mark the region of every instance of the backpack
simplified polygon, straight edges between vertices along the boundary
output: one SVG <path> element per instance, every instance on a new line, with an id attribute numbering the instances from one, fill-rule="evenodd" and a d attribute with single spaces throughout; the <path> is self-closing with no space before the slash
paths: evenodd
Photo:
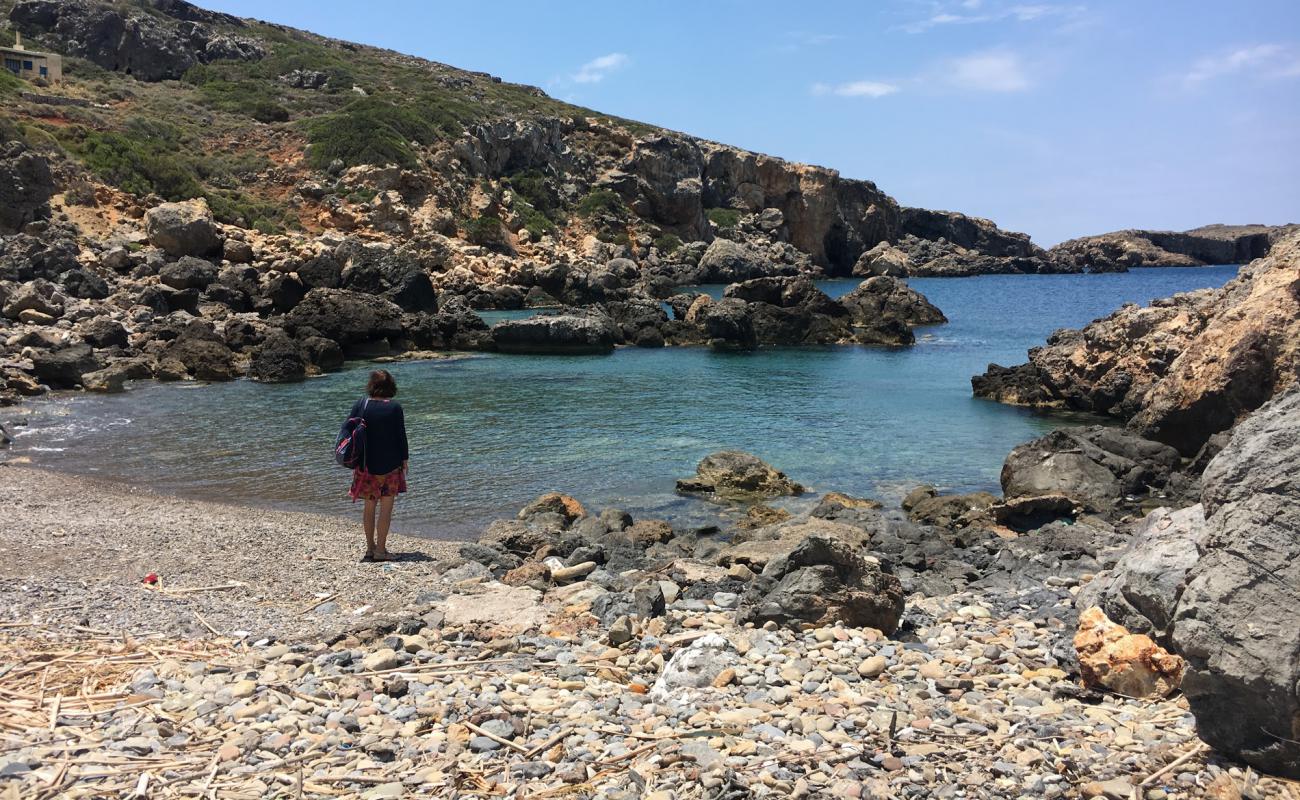
<path id="1" fill-rule="evenodd" d="M 368 405 L 368 397 L 363 404 L 362 416 L 350 417 L 344 423 L 335 441 L 334 448 L 334 458 L 336 463 L 344 468 L 353 469 L 364 467 L 365 461 L 366 433 L 367 426 L 363 416 Z"/>

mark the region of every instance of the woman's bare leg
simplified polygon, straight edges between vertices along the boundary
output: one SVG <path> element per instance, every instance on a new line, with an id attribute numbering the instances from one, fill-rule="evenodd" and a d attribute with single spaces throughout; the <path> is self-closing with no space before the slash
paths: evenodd
<path id="1" fill-rule="evenodd" d="M 363 525 L 366 541 L 366 550 L 367 554 L 372 555 L 376 553 L 375 529 L 376 527 L 376 512 L 377 504 L 375 500 L 366 499 L 363 510 Z"/>
<path id="2" fill-rule="evenodd" d="M 395 498 L 390 496 L 380 498 L 378 512 L 378 521 L 376 535 L 376 555 L 387 556 L 386 542 L 389 534 Z"/>

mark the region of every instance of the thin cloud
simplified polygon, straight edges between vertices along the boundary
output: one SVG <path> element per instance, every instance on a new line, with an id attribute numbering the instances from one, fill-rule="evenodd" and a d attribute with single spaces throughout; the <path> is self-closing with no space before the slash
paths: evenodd
<path id="1" fill-rule="evenodd" d="M 597 83 L 603 80 L 611 73 L 625 67 L 631 60 L 625 53 L 615 52 L 598 57 L 584 64 L 570 77 L 574 82 L 584 84 Z"/>
<path id="2" fill-rule="evenodd" d="M 843 34 L 817 33 L 802 31 L 795 31 L 787 34 L 785 42 L 775 49 L 779 52 L 792 53 L 807 49 L 818 48 L 846 38 Z"/>
<path id="3" fill-rule="evenodd" d="M 812 94 L 820 96 L 826 96 L 831 95 L 841 97 L 878 99 L 898 92 L 901 88 L 894 84 L 877 81 L 862 80 L 835 84 L 817 83 L 812 86 Z"/>
<path id="4" fill-rule="evenodd" d="M 940 26 L 983 24 L 1007 21 L 1026 23 L 1053 18 L 1077 18 L 1085 12 L 1086 8 L 1080 5 L 1036 4 L 1020 4 L 984 9 L 981 2 L 971 3 L 966 1 L 937 12 L 926 18 L 903 25 L 901 29 L 911 34 L 919 34 Z"/>
<path id="5" fill-rule="evenodd" d="M 1009 93 L 1027 90 L 1033 85 L 1023 61 L 1018 54 L 1007 50 L 990 50 L 951 60 L 945 64 L 946 83 L 957 88 L 982 92 Z"/>
<path id="6" fill-rule="evenodd" d="M 1277 43 L 1263 43 L 1243 47 L 1199 59 L 1183 77 L 1184 86 L 1191 88 L 1220 78 L 1237 75 L 1248 75 L 1266 78 L 1289 78 L 1300 77 L 1300 54 L 1296 50 Z"/>

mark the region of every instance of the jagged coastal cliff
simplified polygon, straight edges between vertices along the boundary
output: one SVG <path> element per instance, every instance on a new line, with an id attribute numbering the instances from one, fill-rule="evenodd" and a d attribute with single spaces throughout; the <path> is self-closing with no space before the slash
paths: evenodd
<path id="1" fill-rule="evenodd" d="M 952 311 L 935 286 L 1125 279 L 1081 274 L 1226 264 L 1214 286 L 1120 309 L 1030 349 L 1025 363 L 973 375 L 996 351 L 963 363 L 956 399 L 967 407 L 1034 418 L 992 456 L 987 482 L 965 487 L 908 483 L 893 494 L 816 483 L 776 458 L 707 445 L 650 509 L 588 500 L 581 485 L 556 487 L 462 542 L 395 535 L 396 563 L 357 563 L 358 525 L 338 517 L 185 499 L 161 490 L 41 469 L 18 444 L 0 462 L 0 611 L 0 797 L 273 797 L 930 798 L 1291 799 L 1300 775 L 1300 386 L 1300 227 L 1217 224 L 1184 232 L 1128 230 L 1070 240 L 1049 249 L 980 217 L 902 206 L 874 183 L 570 105 L 492 76 L 169 0 L 0 0 L 0 46 L 60 68 L 0 70 L 0 407 L 31 408 L 126 400 L 166 388 L 132 382 L 241 382 L 199 390 L 294 394 L 353 372 L 280 388 L 369 360 L 442 359 L 450 352 L 480 353 L 464 362 L 617 364 L 622 358 L 699 356 L 721 371 L 771 352 L 894 356 L 970 346 L 973 335 L 936 342 Z M 789 425 L 824 422 L 827 391 L 898 393 L 889 380 L 849 382 L 827 358 Z M 841 427 L 832 446 L 853 451 L 855 471 L 874 468 Z M 528 386 L 539 397 L 573 376 L 548 374 Z M 639 456 L 615 425 L 595 436 Z M 1115 307 L 1108 294 L 1070 324 Z M 654 381 L 681 380 L 656 361 Z"/>

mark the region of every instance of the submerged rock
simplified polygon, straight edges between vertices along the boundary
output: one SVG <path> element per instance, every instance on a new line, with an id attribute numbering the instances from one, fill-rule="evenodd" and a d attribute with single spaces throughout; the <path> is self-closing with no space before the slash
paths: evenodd
<path id="1" fill-rule="evenodd" d="M 720 499 L 737 500 L 749 500 L 801 494 L 803 487 L 755 456 L 737 451 L 722 451 L 705 457 L 699 464 L 695 476 L 677 480 L 677 492 L 696 494 L 708 494 Z"/>

